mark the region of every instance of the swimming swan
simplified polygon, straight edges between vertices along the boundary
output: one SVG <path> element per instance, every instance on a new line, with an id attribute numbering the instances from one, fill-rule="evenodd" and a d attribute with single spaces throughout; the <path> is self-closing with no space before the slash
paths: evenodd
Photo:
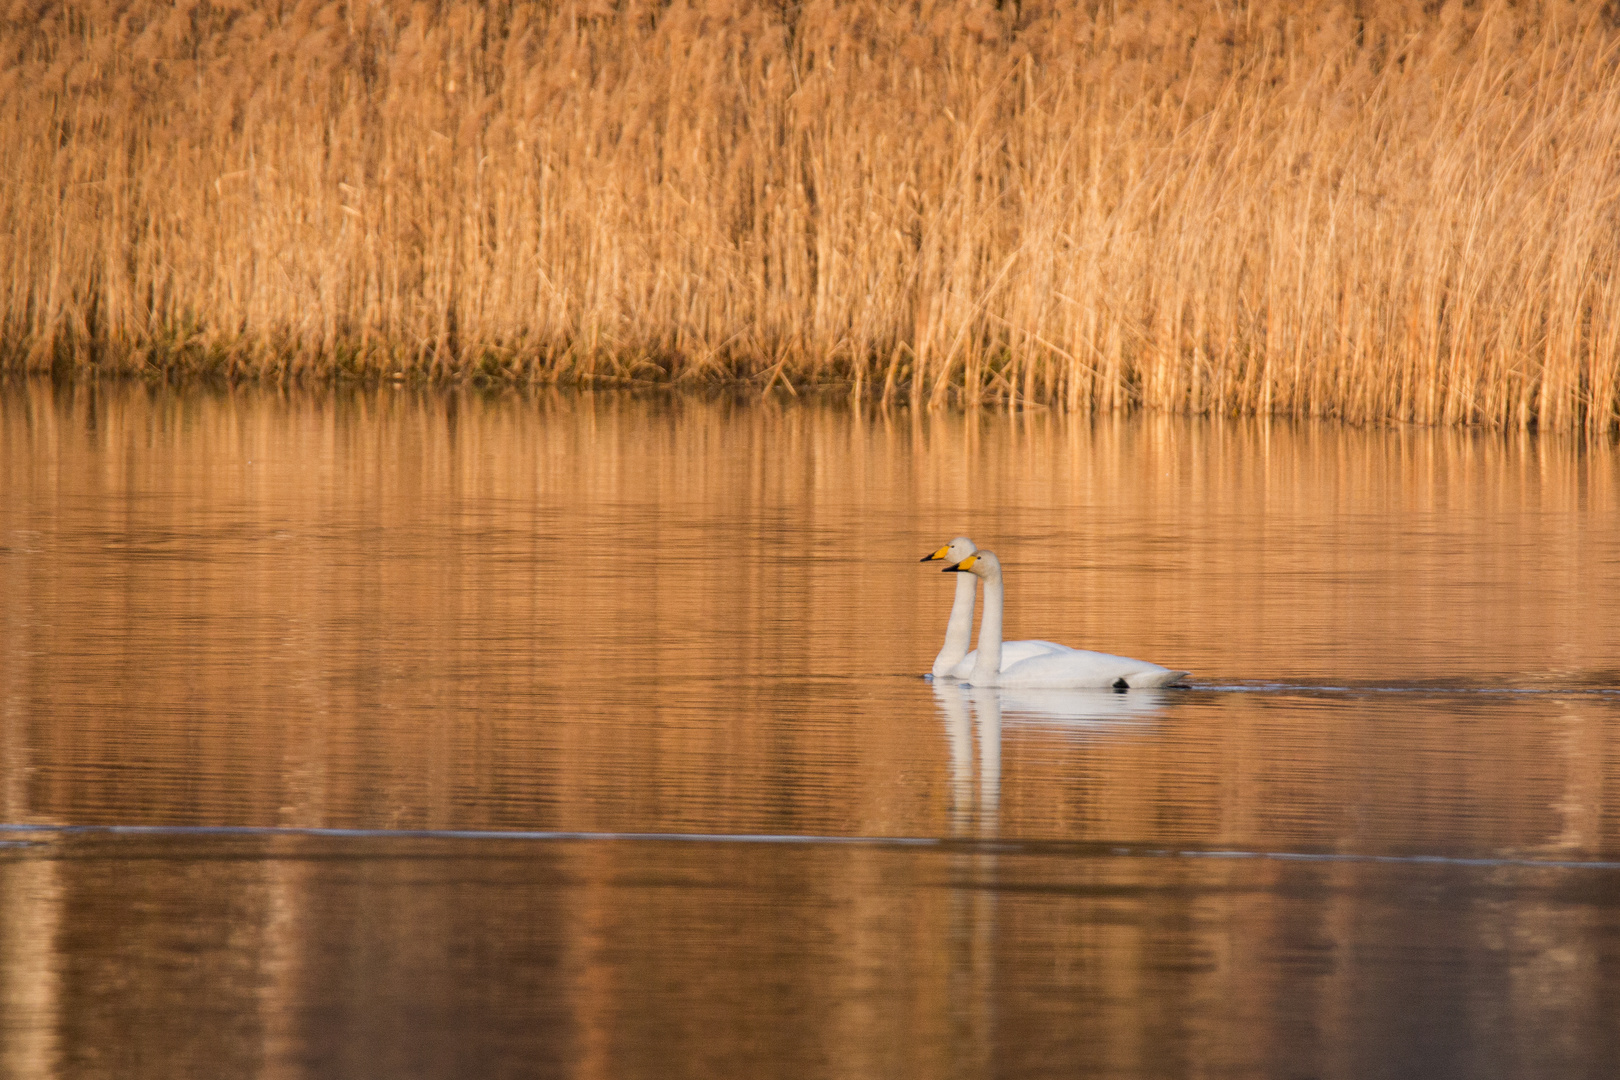
<path id="1" fill-rule="evenodd" d="M 1027 687 L 1111 687 L 1119 689 L 1173 685 L 1189 674 L 1140 660 L 1059 646 L 1057 651 L 1044 652 L 1012 664 L 1002 665 L 1003 583 L 1000 562 L 992 552 L 980 551 L 946 568 L 945 572 L 969 573 L 983 579 L 985 598 L 976 662 L 967 679 L 974 686 Z"/>
<path id="2" fill-rule="evenodd" d="M 949 677 L 957 679 L 967 679 L 975 666 L 977 651 L 969 652 L 976 595 L 977 583 L 973 577 L 965 575 L 957 578 L 955 597 L 948 621 L 945 640 L 932 666 L 931 675 L 935 678 Z M 1025 640 L 1002 643 L 1001 665 L 1003 669 L 1010 665 L 1043 653 L 1066 650 L 1065 646 L 1046 641 Z M 975 544 L 967 537 L 957 537 L 945 546 L 919 560 L 925 562 L 946 560 L 957 564 L 977 552 Z"/>

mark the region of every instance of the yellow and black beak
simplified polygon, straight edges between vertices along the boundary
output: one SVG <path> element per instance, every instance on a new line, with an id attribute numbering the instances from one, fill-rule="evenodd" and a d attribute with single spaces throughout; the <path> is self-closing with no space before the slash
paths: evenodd
<path id="1" fill-rule="evenodd" d="M 919 562 L 939 561 L 944 559 L 948 556 L 949 547 L 945 546 L 926 556 L 919 560 Z"/>
<path id="2" fill-rule="evenodd" d="M 977 560 L 977 555 L 971 555 L 963 560 L 953 565 L 947 567 L 941 572 L 971 572 L 971 568 Z"/>

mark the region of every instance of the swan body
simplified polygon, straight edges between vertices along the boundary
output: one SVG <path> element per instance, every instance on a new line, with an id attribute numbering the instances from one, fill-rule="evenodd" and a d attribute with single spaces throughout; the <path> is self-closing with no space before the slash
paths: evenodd
<path id="1" fill-rule="evenodd" d="M 1004 662 L 1002 635 L 1004 591 L 1000 562 L 992 552 L 978 551 L 944 570 L 973 575 L 983 582 L 985 600 L 976 659 L 966 679 L 973 686 L 1040 688 L 1130 688 L 1168 686 L 1180 682 L 1188 673 L 1140 660 L 1059 646 L 1010 663 Z"/>
<path id="2" fill-rule="evenodd" d="M 934 678 L 967 679 L 976 665 L 978 650 L 969 651 L 978 582 L 971 575 L 961 575 L 957 580 L 954 601 L 948 621 L 945 640 L 930 671 Z M 1064 646 L 1051 642 L 1035 640 L 1002 642 L 1001 663 L 1003 667 L 1050 652 L 1065 650 Z M 949 544 L 922 558 L 921 562 L 945 560 L 955 564 L 971 556 L 978 550 L 972 541 L 965 537 L 957 537 Z"/>

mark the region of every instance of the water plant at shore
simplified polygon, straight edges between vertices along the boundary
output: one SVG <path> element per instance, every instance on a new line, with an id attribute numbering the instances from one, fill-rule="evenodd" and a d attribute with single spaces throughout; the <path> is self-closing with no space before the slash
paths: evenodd
<path id="1" fill-rule="evenodd" d="M 1596 4 L 1353 3 L 1134 3 L 631 0 L 531 3 L 20 1 L 0 16 L 0 367 L 192 372 L 275 378 L 407 375 L 571 382 L 748 379 L 763 387 L 838 382 L 883 401 L 1040 403 L 1075 410 L 1139 407 L 1611 431 L 1620 411 L 1620 26 Z"/>

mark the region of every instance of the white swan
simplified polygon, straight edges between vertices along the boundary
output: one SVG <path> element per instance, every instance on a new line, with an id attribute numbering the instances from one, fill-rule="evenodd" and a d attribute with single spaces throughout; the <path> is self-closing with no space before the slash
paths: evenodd
<path id="1" fill-rule="evenodd" d="M 976 598 L 977 582 L 973 577 L 965 575 L 957 579 L 955 597 L 948 621 L 945 639 L 931 669 L 933 678 L 949 677 L 957 679 L 967 679 L 976 665 L 977 651 L 969 651 Z M 1035 640 L 1002 642 L 1001 663 L 1003 668 L 1034 656 L 1049 652 L 1066 650 L 1065 646 L 1050 642 Z M 925 562 L 947 560 L 954 564 L 960 563 L 978 550 L 972 541 L 965 537 L 957 537 L 945 546 L 919 560 Z"/>
<path id="2" fill-rule="evenodd" d="M 974 686 L 1025 687 L 1111 687 L 1119 689 L 1173 685 L 1183 679 L 1189 672 L 1173 670 L 1146 661 L 1059 646 L 1056 651 L 1046 651 L 1011 664 L 1002 664 L 1002 633 L 1004 592 L 1000 562 L 992 552 L 980 551 L 946 568 L 945 572 L 970 573 L 984 581 L 985 602 L 976 660 L 967 680 Z"/>

